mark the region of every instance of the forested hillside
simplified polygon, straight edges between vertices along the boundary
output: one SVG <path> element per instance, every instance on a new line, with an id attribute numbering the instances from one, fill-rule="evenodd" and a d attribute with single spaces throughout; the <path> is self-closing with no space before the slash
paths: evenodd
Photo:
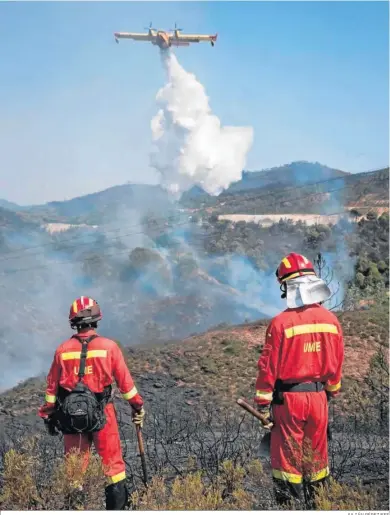
<path id="1" fill-rule="evenodd" d="M 222 323 L 236 323 L 275 315 L 283 306 L 274 277 L 274 271 L 282 256 L 293 250 L 300 250 L 313 259 L 321 252 L 333 274 L 332 288 L 339 291 L 333 300 L 338 306 L 347 295 L 356 305 L 382 293 L 388 285 L 388 214 L 379 215 L 375 209 L 358 212 L 347 207 L 347 215 L 334 224 L 292 222 L 288 217 L 268 226 L 242 222 L 236 223 L 217 219 L 220 210 L 246 207 L 246 192 L 218 199 L 219 207 L 210 211 L 201 206 L 195 211 L 171 201 L 159 188 L 129 186 L 116 188 L 63 203 L 56 203 L 50 209 L 16 212 L 2 209 L 3 224 L 0 230 L 0 272 L 4 289 L 3 308 L 13 316 L 3 320 L 0 330 L 0 342 L 4 352 L 0 388 L 12 385 L 15 381 L 44 371 L 51 357 L 52 341 L 64 339 L 68 330 L 64 315 L 69 307 L 69 302 L 83 291 L 97 298 L 104 306 L 103 331 L 131 345 L 182 338 Z M 388 174 L 379 172 L 366 176 L 364 187 L 361 179 L 354 178 L 354 186 L 342 187 L 345 195 L 357 186 L 361 205 L 366 206 L 367 187 L 372 195 L 382 195 L 388 185 Z M 275 190 L 278 202 L 267 193 L 252 193 L 254 202 L 265 210 L 283 212 L 284 203 L 301 194 L 301 185 Z M 13 351 L 32 344 L 36 346 L 34 360 L 23 356 L 16 375 L 11 365 Z M 316 202 L 317 212 L 324 209 L 324 203 Z M 327 178 L 319 186 L 331 189 Z M 46 223 L 54 218 L 63 222 Z M 337 181 L 347 180 L 336 176 Z"/>
<path id="2" fill-rule="evenodd" d="M 385 196 L 389 170 L 358 177 L 332 172 L 314 185 L 268 186 L 259 190 L 232 192 L 207 200 L 200 191 L 196 202 L 188 196 L 179 205 L 156 188 L 125 186 L 62 203 L 19 210 L 0 209 L 0 274 L 3 291 L 2 308 L 7 315 L 0 324 L 0 344 L 2 353 L 0 390 L 11 388 L 0 395 L 0 508 L 5 509 L 69 509 L 81 502 L 64 479 L 61 440 L 45 435 L 36 411 L 43 398 L 45 375 L 56 345 L 69 334 L 67 314 L 71 300 L 83 293 L 96 297 L 103 309 L 101 332 L 119 341 L 146 404 L 145 443 L 152 483 L 148 492 L 143 491 L 129 408 L 115 393 L 134 507 L 138 509 L 274 509 L 269 460 L 260 450 L 261 431 L 257 422 L 234 405 L 238 395 L 252 399 L 258 357 L 262 347 L 268 318 L 285 308 L 274 273 L 281 258 L 292 251 L 302 252 L 314 262 L 318 273 L 329 283 L 334 294 L 327 306 L 338 314 L 345 333 L 346 359 L 342 396 L 331 406 L 333 438 L 330 444 L 330 459 L 336 482 L 316 500 L 322 509 L 388 509 L 388 358 L 389 216 Z M 101 469 L 95 459 L 84 481 L 85 509 L 102 509 Z M 279 213 L 281 219 L 270 224 L 235 222 L 219 219 L 220 213 L 250 212 Z M 329 213 L 333 210 L 347 214 L 333 223 L 299 222 L 299 212 Z M 75 456 L 74 473 L 76 479 L 81 464 Z"/>
<path id="3" fill-rule="evenodd" d="M 357 174 L 337 174 L 320 178 L 314 178 L 304 175 L 293 183 L 286 180 L 279 183 L 276 175 L 273 182 L 267 182 L 262 186 L 251 189 L 234 192 L 226 191 L 218 197 L 196 195 L 193 199 L 190 194 L 184 198 L 183 202 L 188 207 L 198 210 L 200 204 L 203 209 L 211 210 L 216 213 L 244 213 L 248 214 L 291 213 L 306 213 L 329 214 L 342 213 L 354 208 L 362 209 L 364 214 L 371 209 L 386 208 L 388 211 L 388 200 L 389 168 L 372 172 Z"/>

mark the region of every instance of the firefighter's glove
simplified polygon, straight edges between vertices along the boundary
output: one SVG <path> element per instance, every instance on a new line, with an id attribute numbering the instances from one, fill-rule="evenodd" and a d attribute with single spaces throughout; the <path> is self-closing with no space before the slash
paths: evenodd
<path id="1" fill-rule="evenodd" d="M 45 428 L 49 435 L 53 436 L 57 436 L 59 433 L 54 422 L 48 417 L 47 417 L 42 420 L 44 420 Z"/>
<path id="2" fill-rule="evenodd" d="M 262 419 L 261 422 L 262 426 L 266 429 L 272 429 L 273 425 L 273 423 L 270 410 L 270 405 L 259 407 L 259 411 L 263 417 L 263 421 Z"/>
<path id="3" fill-rule="evenodd" d="M 141 409 L 137 410 L 136 411 L 133 407 L 132 420 L 132 421 L 135 425 L 140 427 L 141 429 L 143 426 L 143 420 L 145 415 L 145 411 L 143 407 Z"/>

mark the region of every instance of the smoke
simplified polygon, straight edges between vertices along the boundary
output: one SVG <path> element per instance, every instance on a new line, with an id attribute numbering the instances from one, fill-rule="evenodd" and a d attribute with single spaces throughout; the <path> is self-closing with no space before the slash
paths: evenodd
<path id="1" fill-rule="evenodd" d="M 253 132 L 252 127 L 222 127 L 219 118 L 212 114 L 204 87 L 195 77 L 181 66 L 174 54 L 165 51 L 160 54 L 168 79 L 167 84 L 158 91 L 156 99 L 159 110 L 151 122 L 152 136 L 156 149 L 151 155 L 151 164 L 161 175 L 161 185 L 173 194 L 180 194 L 195 185 L 202 187 L 209 194 L 218 195 L 232 183 L 241 179 L 242 173 L 245 166 L 247 154 L 252 144 Z"/>
<path id="2" fill-rule="evenodd" d="M 81 295 L 92 296 L 102 305 L 103 319 L 99 329 L 101 333 L 126 345 L 170 340 L 184 337 L 222 323 L 234 324 L 275 315 L 285 307 L 274 277 L 274 270 L 282 256 L 291 251 L 301 252 L 304 233 L 298 228 L 288 227 L 283 231 L 279 224 L 269 230 L 250 227 L 248 234 L 237 228 L 223 234 L 219 228 L 210 234 L 204 226 L 191 223 L 169 194 L 161 188 L 125 185 L 102 193 L 101 197 L 83 198 L 52 206 L 42 215 L 51 219 L 58 214 L 63 222 L 77 213 L 87 225 L 97 225 L 97 230 L 81 228 L 58 235 L 48 234 L 33 223 L 25 228 L 16 214 L 6 227 L 0 228 L 0 299 L 3 315 L 0 325 L 0 389 L 9 387 L 26 378 L 47 372 L 56 347 L 71 334 L 67 318 L 70 303 Z M 155 147 L 151 162 L 161 174 L 161 185 L 176 196 L 196 184 L 215 196 L 241 177 L 247 153 L 252 143 L 252 128 L 222 127 L 217 117 L 212 114 L 203 85 L 181 67 L 174 55 L 166 53 L 161 57 L 169 80 L 156 96 L 160 110 L 151 122 Z M 214 238 L 221 255 L 211 255 L 204 241 L 209 237 Z M 345 249 L 336 243 L 325 257 L 333 267 L 332 255 Z M 25 209 L 24 214 L 35 221 L 40 214 Z M 265 267 L 253 265 L 255 256 Z M 350 272 L 352 260 L 343 260 Z M 348 273 L 341 268 L 337 278 Z M 243 241 L 250 243 L 245 250 Z"/>

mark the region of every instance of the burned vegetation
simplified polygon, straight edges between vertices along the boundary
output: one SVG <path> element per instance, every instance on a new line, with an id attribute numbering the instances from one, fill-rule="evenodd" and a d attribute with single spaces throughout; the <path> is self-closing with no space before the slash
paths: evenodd
<path id="1" fill-rule="evenodd" d="M 216 329 L 204 334 L 169 344 L 124 350 L 138 387 L 145 399 L 146 419 L 143 433 L 150 481 L 148 490 L 143 486 L 141 465 L 129 406 L 116 394 L 115 403 L 117 411 L 133 509 L 155 510 L 204 509 L 222 510 L 275 509 L 269 459 L 260 444 L 264 432 L 258 422 L 236 405 L 235 400 L 240 396 L 250 399 L 253 393 L 257 357 L 261 349 L 266 322 L 259 322 L 235 327 Z M 385 358 L 388 348 L 388 329 L 383 321 L 384 312 L 377 306 L 368 311 L 341 314 L 341 322 L 345 328 L 346 362 L 343 394 L 329 406 L 333 439 L 329 442 L 330 463 L 334 480 L 328 488 L 318 492 L 317 508 L 325 510 L 388 509 L 388 363 Z M 2 509 L 104 509 L 103 480 L 99 459 L 94 457 L 84 478 L 82 492 L 71 488 L 65 478 L 66 470 L 78 480 L 78 456 L 74 455 L 68 465 L 64 462 L 62 437 L 51 437 L 45 434 L 36 413 L 45 386 L 41 380 L 31 380 L 0 396 L 1 448 L 1 484 L 0 505 Z M 356 362 L 368 361 L 356 374 Z M 365 359 L 368 341 L 371 349 L 370 360 Z"/>

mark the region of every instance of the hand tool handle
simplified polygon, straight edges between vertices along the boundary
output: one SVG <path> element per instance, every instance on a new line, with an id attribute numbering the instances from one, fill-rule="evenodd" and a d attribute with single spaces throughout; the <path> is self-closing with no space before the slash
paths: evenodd
<path id="1" fill-rule="evenodd" d="M 136 424 L 136 429 L 138 444 L 143 474 L 143 481 L 146 487 L 148 484 L 148 475 L 145 456 L 143 439 L 142 435 L 142 431 L 140 426 Z"/>
<path id="2" fill-rule="evenodd" d="M 261 413 L 251 406 L 244 400 L 240 398 L 235 402 L 259 420 L 266 426 L 269 422 L 265 416 L 261 414 Z"/>

